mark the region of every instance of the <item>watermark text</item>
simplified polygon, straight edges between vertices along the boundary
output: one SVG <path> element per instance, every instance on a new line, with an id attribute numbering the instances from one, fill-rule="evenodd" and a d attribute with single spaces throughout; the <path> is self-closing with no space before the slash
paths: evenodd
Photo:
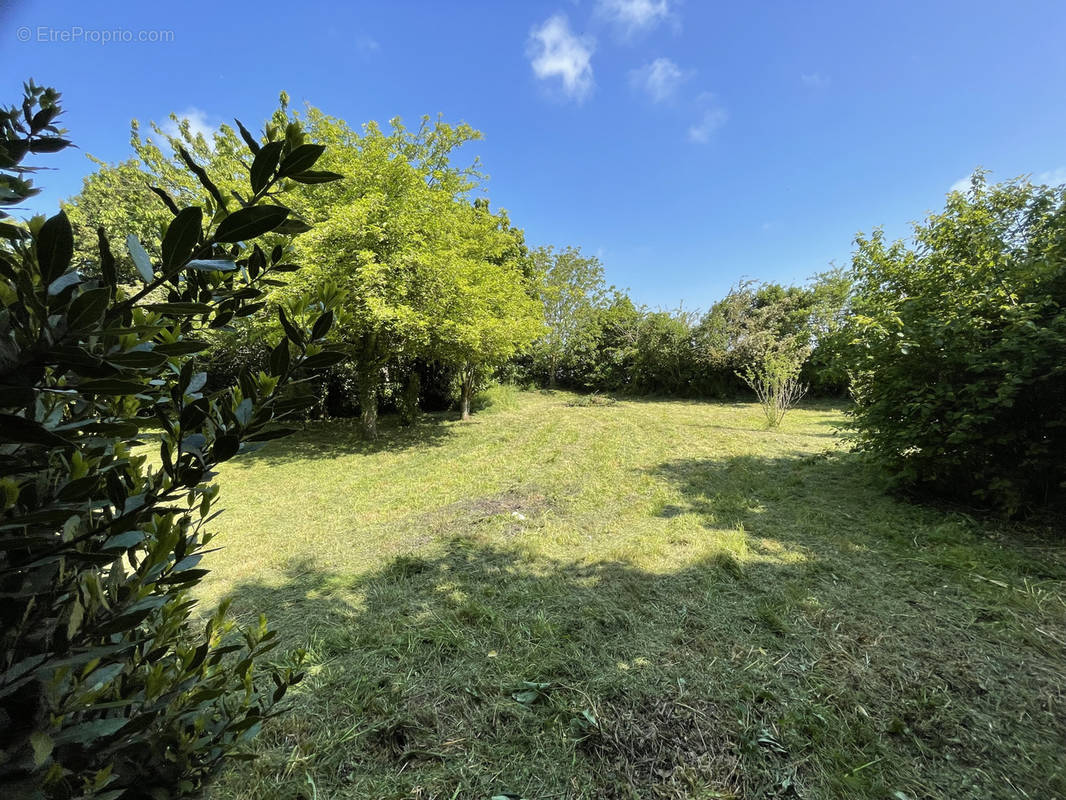
<path id="1" fill-rule="evenodd" d="M 120 43 L 164 43 L 173 42 L 175 38 L 174 30 L 139 30 L 120 28 L 101 29 L 97 28 L 87 28 L 77 25 L 66 27 L 38 26 L 21 26 L 16 31 L 16 37 L 20 42 L 112 44 Z"/>

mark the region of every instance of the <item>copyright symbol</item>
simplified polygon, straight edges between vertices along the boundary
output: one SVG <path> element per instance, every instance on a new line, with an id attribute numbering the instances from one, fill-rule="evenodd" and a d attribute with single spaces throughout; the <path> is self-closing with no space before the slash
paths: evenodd
<path id="1" fill-rule="evenodd" d="M 26 42 L 30 40 L 31 36 L 31 31 L 29 27 L 23 26 L 17 29 L 16 35 L 18 40 L 22 42 Z"/>

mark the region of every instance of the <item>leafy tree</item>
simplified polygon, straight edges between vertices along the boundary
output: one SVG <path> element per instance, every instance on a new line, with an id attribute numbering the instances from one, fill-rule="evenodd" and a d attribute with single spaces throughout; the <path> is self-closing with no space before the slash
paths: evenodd
<path id="1" fill-rule="evenodd" d="M 1062 493 L 1066 472 L 1066 288 L 1066 187 L 1034 186 L 1023 180 L 989 186 L 979 172 L 966 193 L 952 192 L 944 210 L 913 226 L 912 243 L 886 241 L 881 231 L 858 238 L 851 269 L 855 282 L 851 361 L 855 402 L 852 420 L 857 446 L 884 464 L 900 485 L 1016 511 L 1049 501 Z"/>
<path id="2" fill-rule="evenodd" d="M 588 324 L 595 310 L 603 306 L 609 291 L 604 281 L 602 264 L 597 258 L 582 256 L 579 248 L 568 247 L 558 252 L 550 247 L 542 247 L 533 252 L 532 261 L 537 289 L 544 309 L 544 318 L 547 326 L 534 351 L 534 367 L 547 377 L 548 385 L 553 388 L 557 385 L 561 367 L 567 359 L 590 343 L 580 335 L 590 333 L 592 329 Z"/>
<path id="3" fill-rule="evenodd" d="M 231 126 L 221 125 L 208 139 L 191 129 L 187 120 L 171 114 L 176 133 L 172 136 L 154 123 L 149 124 L 150 135 L 143 135 L 141 126 L 135 119 L 131 124 L 130 142 L 136 157 L 113 165 L 89 156 L 99 169 L 84 178 L 81 192 L 62 204 L 75 230 L 75 260 L 88 270 L 99 269 L 96 227 L 103 226 L 109 238 L 120 239 L 133 232 L 150 248 L 170 219 L 168 204 L 186 205 L 198 202 L 202 186 L 181 153 L 191 157 L 197 165 L 204 165 L 222 195 L 231 198 L 242 193 L 247 182 L 246 143 Z M 114 253 L 120 280 L 135 280 L 138 273 L 127 253 Z M 275 127 L 267 133 L 271 138 L 280 139 L 283 133 Z M 148 250 L 150 255 L 157 258 L 159 253 Z"/>
<path id="4" fill-rule="evenodd" d="M 846 384 L 846 375 L 839 352 L 847 310 L 850 281 L 839 269 L 816 276 L 807 287 L 742 282 L 708 311 L 700 321 L 694 334 L 697 357 L 702 366 L 699 382 L 701 394 L 728 393 L 736 375 L 750 385 L 748 374 L 762 374 L 772 365 L 771 373 L 779 373 L 782 365 L 789 365 L 785 372 L 790 373 L 794 366 L 810 374 L 809 380 L 822 390 L 839 392 Z"/>
<path id="5" fill-rule="evenodd" d="M 809 322 L 812 334 L 810 353 L 801 370 L 801 377 L 814 393 L 824 395 L 843 395 L 849 390 L 850 380 L 845 352 L 848 345 L 848 327 L 851 315 L 852 277 L 846 269 L 834 268 L 814 276 L 808 287 L 810 299 Z"/>
<path id="6" fill-rule="evenodd" d="M 450 216 L 451 229 L 439 238 L 435 257 L 444 262 L 439 272 L 448 281 L 433 307 L 437 310 L 431 336 L 433 350 L 443 362 L 455 365 L 459 375 L 461 388 L 460 406 L 462 419 L 469 419 L 471 397 L 479 382 L 533 341 L 543 330 L 541 311 L 524 273 L 524 253 L 520 233 L 510 227 L 505 216 L 491 215 L 485 202 L 469 206 L 455 205 Z"/>
<path id="7" fill-rule="evenodd" d="M 637 328 L 631 364 L 633 390 L 642 394 L 665 395 L 684 395 L 689 393 L 693 377 L 694 360 L 693 355 L 693 327 L 695 320 L 695 314 L 679 308 L 673 311 L 656 311 L 644 313 Z"/>
<path id="8" fill-rule="evenodd" d="M 278 709 L 288 687 L 300 679 L 298 665 L 264 666 L 263 658 L 278 642 L 264 621 L 237 631 L 221 604 L 204 623 L 193 618 L 190 591 L 206 574 L 200 563 L 211 541 L 218 487 L 211 482 L 215 465 L 286 432 L 276 423 L 304 410 L 312 399 L 300 377 L 341 357 L 321 348 L 333 317 L 327 308 L 310 309 L 310 331 L 280 311 L 285 337 L 271 351 L 269 371 L 242 370 L 238 384 L 210 391 L 196 358 L 207 346 L 202 334 L 257 310 L 271 281 L 291 269 L 283 243 L 265 251 L 255 242 L 302 227 L 280 201 L 283 186 L 312 166 L 322 149 L 293 136 L 277 144 L 250 140 L 251 185 L 239 199 L 226 196 L 188 153 L 183 154 L 206 193 L 193 205 L 174 206 L 158 247 L 147 247 L 132 233 L 126 243 L 141 285 L 122 287 L 110 238 L 100 226 L 98 271 L 92 276 L 73 268 L 74 231 L 65 213 L 21 225 L 5 221 L 0 224 L 0 586 L 3 597 L 0 648 L 0 796 L 60 798 L 174 797 L 194 794 L 220 760 L 233 755 Z M 20 162 L 26 153 L 51 152 L 67 144 L 52 123 L 59 113 L 58 94 L 29 83 L 23 105 L 0 114 L 0 167 L 5 201 L 17 202 L 33 191 Z M 148 465 L 149 434 L 158 444 L 158 463 Z"/>
<path id="9" fill-rule="evenodd" d="M 137 159 L 131 159 L 112 166 L 90 156 L 99 169 L 84 178 L 82 192 L 61 205 L 73 227 L 75 240 L 75 261 L 85 273 L 100 275 L 97 228 L 103 227 L 109 240 L 120 241 L 132 233 L 149 248 L 160 242 L 160 234 L 172 217 L 165 205 L 150 189 L 150 180 Z M 114 253 L 116 273 L 121 281 L 130 282 L 138 278 L 137 268 L 127 252 Z M 149 254 L 158 259 L 160 252 L 154 251 Z"/>
<path id="10" fill-rule="evenodd" d="M 318 140 L 333 145 L 325 165 L 343 172 L 350 177 L 331 186 L 323 200 L 305 205 L 307 216 L 317 222 L 316 230 L 302 241 L 303 260 L 315 266 L 300 276 L 297 287 L 304 290 L 327 282 L 339 286 L 348 298 L 338 330 L 353 353 L 364 431 L 369 438 L 376 436 L 378 403 L 387 364 L 420 360 L 445 360 L 464 368 L 468 388 L 480 369 L 500 358 L 502 340 L 480 314 L 485 298 L 474 297 L 477 291 L 497 291 L 500 286 L 487 278 L 488 260 L 517 244 L 504 219 L 482 210 L 478 218 L 466 196 L 480 178 L 475 165 L 456 167 L 450 161 L 458 147 L 481 136 L 474 128 L 424 120 L 418 131 L 409 131 L 396 119 L 387 133 L 371 122 L 360 135 L 341 122 L 313 109 L 308 114 L 309 130 Z M 471 314 L 464 324 L 456 321 L 457 307 Z M 511 271 L 507 274 L 520 282 L 522 274 Z"/>
<path id="11" fill-rule="evenodd" d="M 576 345 L 566 361 L 568 378 L 575 386 L 592 391 L 620 392 L 633 391 L 633 365 L 637 350 L 638 333 L 644 313 L 625 293 L 614 290 L 601 308 L 595 309 L 583 319 L 574 340 Z"/>

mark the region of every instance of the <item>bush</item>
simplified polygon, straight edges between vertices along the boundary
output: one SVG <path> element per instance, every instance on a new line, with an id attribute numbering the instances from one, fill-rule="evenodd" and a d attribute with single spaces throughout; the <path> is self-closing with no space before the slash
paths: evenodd
<path id="1" fill-rule="evenodd" d="M 1012 514 L 1061 496 L 1066 470 L 1066 188 L 1033 186 L 1023 180 L 989 187 L 977 173 L 968 192 L 950 194 L 945 210 L 914 226 L 913 245 L 886 242 L 880 231 L 858 239 L 852 270 L 856 281 L 854 339 L 850 354 L 856 402 L 851 421 L 858 447 L 884 464 L 901 486 L 995 507 Z"/>
<path id="2" fill-rule="evenodd" d="M 799 374 L 805 360 L 805 353 L 794 349 L 784 348 L 773 348 L 763 353 L 754 364 L 747 365 L 743 371 L 737 373 L 755 394 L 765 415 L 768 427 L 775 428 L 779 426 L 785 414 L 802 400 L 807 391 L 807 386 L 800 381 Z"/>
<path id="3" fill-rule="evenodd" d="M 217 464 L 286 432 L 276 424 L 309 405 L 299 375 L 340 358 L 320 348 L 333 316 L 320 308 L 311 332 L 287 317 L 281 320 L 287 336 L 271 350 L 269 371 L 241 370 L 236 383 L 211 391 L 196 359 L 209 346 L 201 334 L 262 308 L 263 287 L 291 268 L 284 263 L 290 234 L 306 227 L 277 201 L 282 180 L 328 179 L 308 172 L 322 150 L 290 127 L 283 141 L 261 143 L 246 133 L 252 181 L 242 200 L 223 198 L 208 175 L 184 152 L 179 153 L 209 194 L 202 205 L 179 208 L 167 198 L 173 215 L 152 263 L 135 235 L 127 246 L 143 284 L 130 290 L 120 286 L 110 243 L 100 228 L 98 278 L 71 269 L 74 234 L 64 213 L 24 225 L 0 221 L 0 591 L 3 595 L 0 649 L 0 796 L 61 798 L 174 797 L 194 793 L 216 765 L 256 734 L 300 675 L 297 664 L 264 666 L 263 658 L 278 642 L 264 621 L 237 631 L 221 605 L 204 621 L 194 618 L 190 589 L 202 579 L 218 487 L 211 482 Z M 34 191 L 19 169 L 25 153 L 53 152 L 69 144 L 55 126 L 59 95 L 30 83 L 23 106 L 0 115 L 0 199 L 14 204 Z M 243 244 L 269 234 L 273 248 Z M 150 467 L 145 447 L 158 446 L 158 463 Z"/>

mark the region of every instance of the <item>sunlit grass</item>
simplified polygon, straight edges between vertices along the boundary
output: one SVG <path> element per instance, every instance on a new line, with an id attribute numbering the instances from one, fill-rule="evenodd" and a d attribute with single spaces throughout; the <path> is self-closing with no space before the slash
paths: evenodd
<path id="1" fill-rule="evenodd" d="M 483 798 L 716 797 L 1050 797 L 1064 794 L 1066 631 L 1063 554 L 1036 536 L 891 499 L 834 435 L 840 409 L 818 404 L 791 413 L 777 431 L 767 431 L 757 405 L 633 401 L 591 406 L 571 405 L 572 396 L 496 389 L 470 424 L 435 416 L 368 446 L 350 421 L 324 422 L 226 466 L 221 477 L 225 513 L 204 599 L 232 593 L 243 614 L 265 609 L 290 644 L 308 647 L 312 668 L 289 713 L 256 744 L 261 759 L 231 769 L 213 791 L 219 797 Z"/>

